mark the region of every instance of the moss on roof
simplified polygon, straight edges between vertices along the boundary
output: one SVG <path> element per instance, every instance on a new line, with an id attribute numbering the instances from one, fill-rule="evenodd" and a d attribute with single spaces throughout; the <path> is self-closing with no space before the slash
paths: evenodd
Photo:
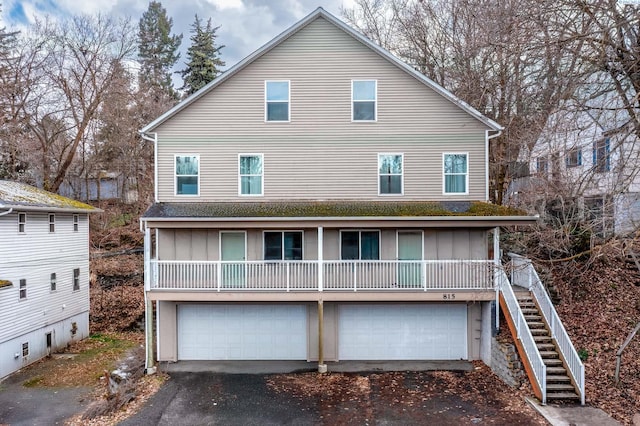
<path id="1" fill-rule="evenodd" d="M 463 201 L 451 202 L 391 202 L 363 201 L 345 202 L 339 201 L 319 202 L 251 202 L 233 203 L 229 202 L 213 203 L 158 203 L 151 206 L 143 216 L 147 218 L 186 218 L 190 217 L 199 218 L 280 217 L 413 217 L 448 216 L 527 216 L 525 212 L 511 208 L 478 201 L 472 202 Z"/>
<path id="2" fill-rule="evenodd" d="M 11 281 L 7 280 L 0 280 L 0 288 L 9 287 L 10 287 L 14 284 Z"/>
<path id="3" fill-rule="evenodd" d="M 22 183 L 4 180 L 0 180 L 0 205 L 8 206 L 41 207 L 45 207 L 67 209 L 82 211 L 94 211 L 99 210 L 92 206 L 81 202 Z"/>

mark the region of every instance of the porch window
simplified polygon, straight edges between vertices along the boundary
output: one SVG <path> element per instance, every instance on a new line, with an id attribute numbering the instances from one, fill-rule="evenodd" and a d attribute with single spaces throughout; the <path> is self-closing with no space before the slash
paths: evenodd
<path id="1" fill-rule="evenodd" d="M 464 194 L 468 193 L 468 153 L 446 153 L 443 155 L 444 171 L 444 194 Z"/>
<path id="2" fill-rule="evenodd" d="M 379 260 L 379 245 L 380 235 L 379 231 L 341 231 L 341 260 Z"/>
<path id="3" fill-rule="evenodd" d="M 175 191 L 176 195 L 199 195 L 199 155 L 175 155 Z"/>
<path id="4" fill-rule="evenodd" d="M 403 194 L 403 154 L 379 154 L 379 194 Z"/>
<path id="5" fill-rule="evenodd" d="M 610 140 L 608 138 L 593 142 L 593 163 L 595 171 L 601 173 L 610 171 Z"/>
<path id="6" fill-rule="evenodd" d="M 280 232 L 269 231 L 264 233 L 264 260 L 303 260 L 302 237 L 302 231 L 294 231 Z"/>
<path id="7" fill-rule="evenodd" d="M 265 121 L 269 122 L 274 121 L 287 122 L 289 121 L 290 91 L 290 81 L 265 81 Z"/>
<path id="8" fill-rule="evenodd" d="M 352 121 L 377 121 L 377 80 L 352 80 Z"/>
<path id="9" fill-rule="evenodd" d="M 239 189 L 240 195 L 263 195 L 263 154 L 240 154 L 239 159 Z"/>

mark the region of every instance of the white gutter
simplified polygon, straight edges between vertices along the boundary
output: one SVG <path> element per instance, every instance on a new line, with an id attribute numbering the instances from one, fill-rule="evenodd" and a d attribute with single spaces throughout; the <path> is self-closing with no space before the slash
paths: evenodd
<path id="1" fill-rule="evenodd" d="M 495 131 L 497 132 L 489 136 L 490 130 L 486 130 L 485 135 L 485 176 L 486 182 L 485 189 L 486 187 L 485 201 L 489 202 L 489 179 L 490 175 L 489 170 L 489 140 L 498 137 L 504 132 L 501 130 Z"/>
<path id="2" fill-rule="evenodd" d="M 11 210 L 46 212 L 74 213 L 99 213 L 104 211 L 98 208 L 88 209 L 71 208 L 67 208 L 51 206 L 40 206 L 20 205 L 16 205 L 8 206 L 4 205 L 0 207 L 1 208 L 8 208 Z M 11 212 L 12 211 L 0 213 L 0 217 Z"/>
<path id="3" fill-rule="evenodd" d="M 157 161 L 158 163 L 157 156 L 157 132 L 147 133 L 141 130 L 140 129 L 139 133 L 143 139 L 154 143 L 154 202 L 158 203 L 158 168 Z"/>
<path id="4" fill-rule="evenodd" d="M 140 220 L 145 222 L 149 221 L 158 222 L 230 222 L 228 221 L 241 222 L 271 221 L 275 222 L 282 221 L 458 221 L 462 222 L 483 221 L 491 222 L 496 221 L 524 221 L 533 222 L 539 220 L 539 215 L 531 216 L 453 216 L 428 216 L 424 217 L 414 216 L 407 217 L 403 216 L 382 217 L 378 216 L 336 217 L 271 217 L 267 216 L 263 217 L 153 217 L 141 218 Z"/>
<path id="5" fill-rule="evenodd" d="M 13 209 L 12 207 L 9 207 L 9 210 L 2 212 L 0 212 L 0 216 L 8 215 L 8 214 L 12 213 Z M 0 209 L 5 208 L 7 208 L 3 205 L 0 205 Z"/>

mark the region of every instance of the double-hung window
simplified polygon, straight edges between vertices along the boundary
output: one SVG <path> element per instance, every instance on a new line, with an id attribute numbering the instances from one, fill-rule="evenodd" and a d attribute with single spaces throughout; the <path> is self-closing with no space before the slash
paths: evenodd
<path id="1" fill-rule="evenodd" d="M 468 153 L 445 153 L 443 156 L 444 194 L 468 194 Z"/>
<path id="2" fill-rule="evenodd" d="M 378 158 L 379 180 L 379 194 L 403 194 L 403 154 L 379 154 Z"/>
<path id="3" fill-rule="evenodd" d="M 56 273 L 51 273 L 50 276 L 50 291 L 56 291 L 57 287 L 57 278 Z"/>
<path id="4" fill-rule="evenodd" d="M 594 170 L 601 173 L 610 171 L 610 139 L 606 138 L 601 140 L 595 141 L 593 144 L 593 160 Z"/>
<path id="5" fill-rule="evenodd" d="M 352 80 L 352 121 L 377 121 L 377 80 Z"/>
<path id="6" fill-rule="evenodd" d="M 570 168 L 575 167 L 582 165 L 582 152 L 580 148 L 574 148 L 568 151 L 565 159 L 566 167 Z"/>
<path id="7" fill-rule="evenodd" d="M 73 291 L 76 291 L 80 289 L 80 270 L 81 269 L 77 268 L 73 270 Z"/>
<path id="8" fill-rule="evenodd" d="M 19 282 L 19 299 L 26 299 L 27 295 L 27 280 L 25 279 L 20 279 Z"/>
<path id="9" fill-rule="evenodd" d="M 341 231 L 341 260 L 379 260 L 380 231 Z"/>
<path id="10" fill-rule="evenodd" d="M 78 214 L 74 214 L 73 217 L 73 230 L 74 232 L 78 232 L 79 230 L 79 216 Z"/>
<path id="11" fill-rule="evenodd" d="M 548 162 L 547 157 L 537 157 L 536 162 L 536 170 L 538 174 L 542 175 L 546 175 L 548 171 Z"/>
<path id="12" fill-rule="evenodd" d="M 26 213 L 18 213 L 18 232 L 21 233 L 25 233 L 26 231 L 26 223 L 27 217 Z"/>
<path id="13" fill-rule="evenodd" d="M 199 195 L 199 155 L 189 154 L 184 154 L 182 155 L 175 155 L 175 191 L 176 195 Z"/>
<path id="14" fill-rule="evenodd" d="M 265 120 L 268 122 L 288 122 L 290 119 L 290 81 L 265 81 Z"/>
<path id="15" fill-rule="evenodd" d="M 49 231 L 50 233 L 54 233 L 55 231 L 55 214 L 49 213 L 51 214 L 48 214 L 49 227 Z"/>
<path id="16" fill-rule="evenodd" d="M 239 154 L 239 194 L 244 195 L 259 196 L 263 195 L 263 154 Z"/>
<path id="17" fill-rule="evenodd" d="M 264 260 L 303 260 L 303 250 L 302 245 L 303 240 L 301 231 L 264 231 Z"/>

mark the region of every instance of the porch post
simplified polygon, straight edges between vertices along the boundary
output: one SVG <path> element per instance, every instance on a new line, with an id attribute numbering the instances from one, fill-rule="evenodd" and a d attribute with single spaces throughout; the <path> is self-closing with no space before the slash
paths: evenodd
<path id="1" fill-rule="evenodd" d="M 323 345 L 323 301 L 321 298 L 318 302 L 318 373 L 327 373 L 327 367 L 324 362 Z"/>
<path id="2" fill-rule="evenodd" d="M 323 278 L 324 274 L 323 261 L 323 227 L 319 226 L 317 231 L 318 235 L 317 261 L 318 269 L 318 291 L 323 291 Z"/>
<path id="3" fill-rule="evenodd" d="M 496 330 L 499 330 L 500 305 L 499 302 L 499 292 L 500 290 L 499 285 L 505 285 L 509 283 L 503 283 L 501 279 L 498 284 L 498 270 L 501 266 L 500 251 L 500 227 L 495 227 L 493 231 L 493 236 L 494 268 L 494 285 L 496 289 L 496 299 L 495 303 L 496 309 L 495 326 Z"/>
<path id="4" fill-rule="evenodd" d="M 150 289 L 152 278 L 153 280 L 151 269 L 151 230 L 145 225 L 144 232 L 144 276 L 145 288 L 144 292 L 145 312 L 145 354 L 146 358 L 145 365 L 145 374 L 154 374 L 156 370 L 154 365 L 153 346 L 153 302 L 148 297 L 148 292 Z"/>

